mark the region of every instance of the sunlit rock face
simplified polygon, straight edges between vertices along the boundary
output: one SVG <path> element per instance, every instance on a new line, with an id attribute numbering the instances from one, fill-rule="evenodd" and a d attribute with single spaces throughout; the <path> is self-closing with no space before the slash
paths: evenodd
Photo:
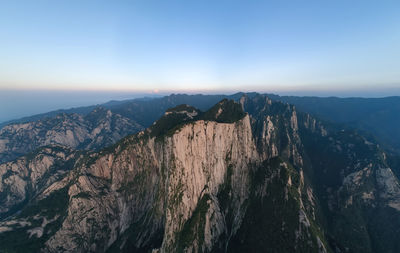
<path id="1" fill-rule="evenodd" d="M 355 132 L 345 131 L 323 123 L 289 105 L 272 101 L 268 97 L 260 95 L 249 97 L 245 95 L 238 102 L 223 100 L 204 113 L 186 104 L 169 110 L 148 129 L 120 140 L 116 144 L 98 152 L 85 152 L 59 147 L 50 147 L 0 166 L 2 212 L 6 215 L 0 222 L 0 243 L 6 249 L 15 249 L 15 245 L 25 245 L 37 252 L 341 252 L 350 249 L 354 252 L 388 252 L 399 245 L 394 236 L 388 235 L 386 243 L 379 243 L 378 233 L 395 230 L 384 230 L 378 225 L 385 222 L 385 215 L 389 215 L 395 224 L 398 217 L 399 181 L 392 169 L 388 167 L 385 155 L 376 144 Z M 7 217 L 7 211 L 18 207 L 17 211 Z M 372 219 L 374 212 L 380 213 L 380 218 Z M 10 245 L 10 238 L 16 239 Z"/>

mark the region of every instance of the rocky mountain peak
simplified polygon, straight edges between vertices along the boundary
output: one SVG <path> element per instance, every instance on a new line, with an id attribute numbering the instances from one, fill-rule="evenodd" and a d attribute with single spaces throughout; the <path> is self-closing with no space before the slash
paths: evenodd
<path id="1" fill-rule="evenodd" d="M 201 112 L 201 111 L 191 106 L 185 104 L 179 105 L 173 108 L 167 110 L 163 117 L 156 121 L 149 129 L 152 136 L 161 136 L 165 134 L 171 134 L 177 129 L 187 123 L 196 121 L 200 120 L 209 121 L 214 121 L 220 123 L 232 123 L 237 121 L 243 118 L 246 114 L 242 109 L 241 105 L 232 100 L 224 99 L 218 103 L 214 106 L 205 112 Z"/>
<path id="2" fill-rule="evenodd" d="M 109 120 L 113 115 L 113 114 L 110 110 L 105 108 L 101 106 L 100 106 L 98 107 L 97 107 L 88 114 L 85 116 L 85 120 L 86 120 L 94 124 L 98 123 L 100 121 Z"/>
<path id="3" fill-rule="evenodd" d="M 232 123 L 239 120 L 243 118 L 246 114 L 243 110 L 242 106 L 238 103 L 233 100 L 225 99 L 224 99 L 218 103 L 211 108 L 202 115 L 202 119 L 204 120 L 208 120 L 215 121 L 221 123 Z"/>
<path id="4" fill-rule="evenodd" d="M 98 149 L 114 143 L 127 135 L 135 133 L 143 128 L 134 121 L 115 113 L 103 107 L 98 107 L 86 115 L 60 113 L 55 116 L 21 124 L 17 123 L 8 125 L 0 129 L 0 163 L 10 161 L 18 157 L 28 153 L 40 147 L 51 144 L 57 144 L 79 149 Z"/>
<path id="5" fill-rule="evenodd" d="M 292 105 L 274 101 L 263 95 L 245 94 L 234 101 L 225 99 L 203 112 L 185 103 L 170 109 L 147 130 L 121 139 L 118 143 L 100 151 L 87 152 L 48 148 L 0 166 L 0 204 L 7 219 L 0 220 L 0 245 L 7 251 L 25 252 L 27 248 L 34 252 L 265 252 L 398 252 L 399 244 L 396 232 L 400 224 L 400 185 L 396 172 L 387 167 L 385 156 L 376 144 L 352 131 L 343 131 L 296 110 Z M 96 140 L 116 131 L 106 119 L 97 133 L 110 129 L 107 133 L 97 135 Z M 18 210 L 12 218 L 6 214 L 14 209 Z"/>

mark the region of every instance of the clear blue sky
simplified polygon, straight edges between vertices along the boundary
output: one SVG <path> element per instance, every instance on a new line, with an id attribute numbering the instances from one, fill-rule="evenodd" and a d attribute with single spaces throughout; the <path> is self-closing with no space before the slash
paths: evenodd
<path id="1" fill-rule="evenodd" d="M 296 91 L 330 91 L 396 89 L 400 83 L 400 1 L 363 0 L 299 1 L 206 1 L 200 0 L 188 1 L 73 1 L 24 1 L 0 1 L 0 89 L 32 89 L 125 90 L 149 92 L 153 90 L 170 91 L 227 91 L 250 90 L 279 92 Z"/>

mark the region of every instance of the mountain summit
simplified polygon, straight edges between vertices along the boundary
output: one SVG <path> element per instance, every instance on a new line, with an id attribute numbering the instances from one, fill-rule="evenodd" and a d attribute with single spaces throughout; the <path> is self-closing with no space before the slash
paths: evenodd
<path id="1" fill-rule="evenodd" d="M 307 114 L 299 112 L 292 105 L 273 101 L 265 95 L 244 95 L 236 101 L 224 99 L 204 112 L 188 105 L 180 105 L 166 111 L 164 115 L 146 130 L 124 138 L 113 145 L 96 152 L 79 151 L 63 148 L 49 147 L 0 166 L 0 204 L 3 217 L 0 223 L 0 244 L 5 252 L 198 252 L 393 252 L 400 246 L 395 232 L 400 225 L 400 188 L 396 174 L 388 165 L 386 155 L 377 144 L 354 131 L 348 131 L 320 121 Z"/>

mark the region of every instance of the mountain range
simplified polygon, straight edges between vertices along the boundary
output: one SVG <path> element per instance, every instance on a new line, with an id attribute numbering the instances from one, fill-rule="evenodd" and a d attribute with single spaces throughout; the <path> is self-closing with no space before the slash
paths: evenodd
<path id="1" fill-rule="evenodd" d="M 395 118 L 397 98 L 388 98 L 378 105 L 355 99 L 350 101 L 330 98 L 279 97 L 274 95 L 251 93 L 239 93 L 230 96 L 220 95 L 173 95 L 160 98 L 110 102 L 102 105 L 40 115 L 5 124 L 0 131 L 0 252 L 400 252 L 398 233 L 400 229 L 400 161 L 395 133 L 387 142 L 387 131 L 398 133 L 398 124 Z"/>

